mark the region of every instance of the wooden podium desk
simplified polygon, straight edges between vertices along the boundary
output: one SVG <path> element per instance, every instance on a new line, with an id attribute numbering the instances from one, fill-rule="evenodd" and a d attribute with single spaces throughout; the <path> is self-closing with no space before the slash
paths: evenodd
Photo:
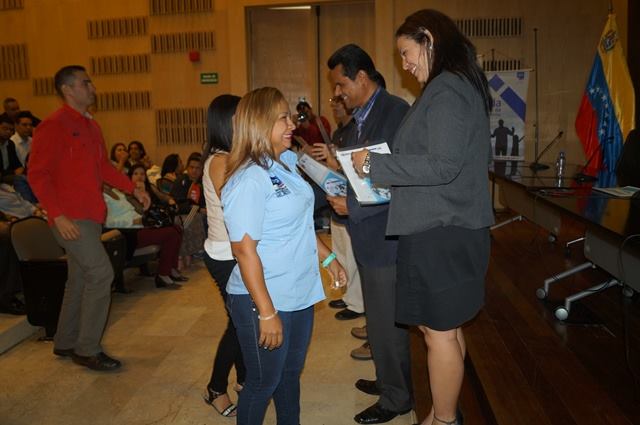
<path id="1" fill-rule="evenodd" d="M 517 166 L 510 167 L 503 163 L 495 162 L 489 171 L 493 185 L 500 186 L 500 201 L 509 208 L 549 231 L 552 239 L 559 233 L 561 220 L 565 218 L 581 221 L 586 227 L 584 246 L 584 254 L 588 261 L 571 269 L 559 273 L 545 280 L 544 285 L 536 291 L 537 297 L 543 299 L 549 295 L 550 286 L 573 274 L 590 267 L 600 267 L 611 275 L 611 279 L 567 297 L 564 306 L 556 308 L 555 315 L 559 320 L 567 319 L 572 302 L 613 286 L 623 286 L 623 293 L 630 297 L 634 291 L 640 291 L 640 236 L 633 236 L 640 234 L 640 198 L 626 199 L 615 198 L 594 190 L 591 183 L 576 183 L 571 177 L 579 170 L 578 166 L 568 166 L 564 179 L 556 179 L 554 166 L 547 170 L 535 172 L 529 169 L 527 164 L 521 163 Z M 495 226 L 503 226 L 506 222 Z"/>

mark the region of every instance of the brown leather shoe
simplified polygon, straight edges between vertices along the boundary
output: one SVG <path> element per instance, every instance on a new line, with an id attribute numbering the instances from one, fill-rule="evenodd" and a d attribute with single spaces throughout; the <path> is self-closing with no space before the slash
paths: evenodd
<path id="1" fill-rule="evenodd" d="M 358 339 L 367 340 L 368 337 L 367 334 L 366 324 L 365 326 L 359 327 L 355 327 L 351 329 L 351 335 Z"/>
<path id="2" fill-rule="evenodd" d="M 370 346 L 368 342 L 365 342 L 363 345 L 351 351 L 350 356 L 351 354 L 351 357 L 357 360 L 371 360 L 372 356 Z"/>
<path id="3" fill-rule="evenodd" d="M 121 362 L 108 356 L 104 352 L 100 352 L 93 356 L 81 356 L 73 353 L 72 358 L 73 362 L 77 364 L 81 365 L 93 370 L 102 371 L 110 371 L 115 370 L 121 367 Z"/>

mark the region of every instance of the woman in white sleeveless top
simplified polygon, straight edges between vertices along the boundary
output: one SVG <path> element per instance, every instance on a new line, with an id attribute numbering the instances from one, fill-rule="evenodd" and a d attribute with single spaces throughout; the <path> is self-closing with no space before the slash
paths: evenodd
<path id="1" fill-rule="evenodd" d="M 205 264 L 216 283 L 226 304 L 226 284 L 236 263 L 233 257 L 223 217 L 220 199 L 220 192 L 225 176 L 228 153 L 231 149 L 232 137 L 232 118 L 240 98 L 232 95 L 222 95 L 215 98 L 209 106 L 207 123 L 208 141 L 204 151 L 203 184 L 207 210 L 208 234 L 205 243 Z M 213 366 L 211 378 L 206 390 L 205 401 L 223 416 L 236 416 L 236 407 L 231 401 L 227 393 L 228 377 L 231 367 L 235 365 L 237 376 L 236 391 L 240 390 L 245 377 L 245 368 L 235 328 L 229 317 L 227 328 L 219 343 Z"/>

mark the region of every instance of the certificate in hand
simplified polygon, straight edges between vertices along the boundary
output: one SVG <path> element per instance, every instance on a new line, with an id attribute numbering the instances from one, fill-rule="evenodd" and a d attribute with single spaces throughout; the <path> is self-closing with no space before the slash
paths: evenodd
<path id="1" fill-rule="evenodd" d="M 330 169 L 303 152 L 298 159 L 298 167 L 327 193 L 332 196 L 346 196 L 346 191 L 347 181 L 346 177 Z"/>
<path id="2" fill-rule="evenodd" d="M 388 144 L 384 141 L 380 141 L 372 144 L 366 144 L 338 149 L 337 154 L 337 158 L 345 173 L 345 175 L 354 191 L 356 198 L 361 205 L 372 205 L 388 203 L 390 200 L 390 189 L 385 186 L 379 186 L 372 184 L 369 177 L 360 178 L 353 167 L 351 157 L 351 153 L 366 149 L 371 152 L 383 154 L 390 154 L 390 150 Z"/>

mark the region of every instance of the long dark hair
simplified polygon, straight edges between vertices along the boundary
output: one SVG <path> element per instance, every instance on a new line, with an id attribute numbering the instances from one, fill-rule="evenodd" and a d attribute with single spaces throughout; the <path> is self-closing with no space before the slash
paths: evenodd
<path id="1" fill-rule="evenodd" d="M 232 145 L 233 125 L 232 118 L 236 111 L 239 102 L 241 98 L 237 96 L 229 94 L 223 94 L 213 99 L 208 108 L 207 117 L 207 141 L 203 149 L 202 162 L 206 161 L 207 157 L 217 151 L 230 152 Z"/>
<path id="2" fill-rule="evenodd" d="M 110 153 L 110 157 L 111 161 L 117 162 L 117 159 L 115 155 L 117 147 L 120 146 L 121 146 L 125 148 L 125 150 L 127 150 L 127 146 L 123 143 L 119 142 L 112 146 Z"/>
<path id="3" fill-rule="evenodd" d="M 142 142 L 135 140 L 130 142 L 127 148 L 128 151 L 132 145 L 136 145 L 138 148 L 140 152 L 140 157 L 143 158 L 146 156 L 146 151 Z"/>
<path id="4" fill-rule="evenodd" d="M 475 48 L 468 38 L 462 33 L 448 16 L 438 11 L 431 9 L 423 9 L 408 16 L 396 32 L 396 37 L 407 37 L 419 44 L 426 47 L 429 40 L 425 33 L 426 29 L 432 34 L 434 41 L 433 49 L 434 53 L 434 60 L 425 88 L 431 80 L 444 71 L 449 71 L 465 78 L 474 86 L 483 99 L 486 114 L 490 114 L 493 104 L 486 76 L 477 62 Z"/>
<path id="5" fill-rule="evenodd" d="M 161 175 L 163 178 L 166 174 L 175 172 L 178 167 L 180 159 L 179 155 L 174 153 L 175 154 L 170 154 L 164 159 L 161 170 Z"/>

